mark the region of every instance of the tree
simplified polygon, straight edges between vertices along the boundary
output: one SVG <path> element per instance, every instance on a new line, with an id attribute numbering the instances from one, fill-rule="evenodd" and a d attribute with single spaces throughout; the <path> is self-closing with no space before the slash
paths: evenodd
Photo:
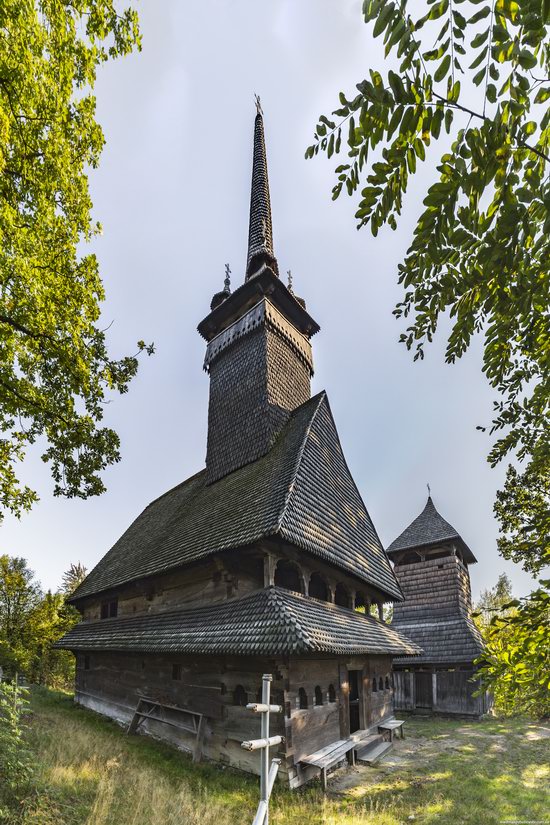
<path id="1" fill-rule="evenodd" d="M 361 190 L 356 216 L 359 228 L 369 225 L 374 237 L 385 223 L 395 230 L 409 182 L 438 140 L 443 143 L 435 180 L 429 185 L 408 251 L 398 270 L 405 294 L 393 313 L 410 324 L 400 338 L 421 359 L 426 342 L 432 341 L 442 314 L 453 321 L 444 358 L 452 363 L 462 356 L 477 333 L 484 336 L 483 369 L 492 387 L 499 393 L 489 431 L 497 436 L 487 458 L 493 466 L 506 457 L 525 463 L 521 474 L 512 464 L 494 508 L 502 529 L 499 547 L 504 556 L 522 562 L 527 571 L 537 571 L 550 561 L 550 180 L 550 41 L 548 37 L 550 6 L 547 0 L 427 0 L 423 8 L 406 0 L 365 0 L 362 10 L 376 37 L 383 37 L 386 59 L 393 53 L 401 61 L 399 71 L 370 69 L 369 77 L 358 83 L 356 96 L 340 95 L 340 104 L 331 117 L 320 116 L 314 142 L 305 152 L 308 159 L 323 151 L 330 157 L 346 150 L 348 159 L 336 167 L 335 200 L 345 186 L 349 196 Z M 532 604 L 520 603 L 518 613 L 526 608 L 525 627 L 533 620 Z M 541 622 L 549 620 L 543 610 L 537 614 Z"/>
<path id="2" fill-rule="evenodd" d="M 495 507 L 495 512 L 501 526 L 501 534 L 498 540 L 498 548 L 503 557 L 521 564 L 528 573 L 537 574 L 550 563 L 550 475 L 528 469 L 520 473 L 511 465 L 507 471 L 506 485 L 503 490 L 498 492 Z"/>
<path id="3" fill-rule="evenodd" d="M 496 585 L 490 589 L 486 589 L 481 592 L 479 600 L 475 606 L 475 614 L 478 614 L 482 628 L 488 625 L 496 612 L 502 610 L 504 606 L 513 600 L 512 589 L 512 584 L 507 574 L 503 573 L 499 575 Z"/>
<path id="4" fill-rule="evenodd" d="M 19 672 L 32 682 L 57 687 L 67 687 L 72 681 L 74 674 L 74 656 L 69 652 L 54 649 L 53 644 L 73 627 L 81 618 L 77 609 L 65 601 L 69 593 L 63 590 L 43 593 L 40 585 L 24 559 L 2 555 L 0 559 L 0 663 L 6 675 L 12 677 Z M 72 565 L 63 578 L 65 582 L 77 570 L 83 571 L 82 565 Z"/>
<path id="5" fill-rule="evenodd" d="M 62 581 L 62 592 L 67 596 L 71 595 L 84 580 L 87 574 L 87 570 L 79 561 L 76 564 L 72 563 L 67 571 L 63 574 Z"/>
<path id="6" fill-rule="evenodd" d="M 97 166 L 105 138 L 96 119 L 93 91 L 97 68 L 108 59 L 124 55 L 140 45 L 137 16 L 130 8 L 118 14 L 113 0 L 76 0 L 70 3 L 53 3 L 48 0 L 5 0 L 0 9 L 0 505 L 18 516 L 37 499 L 37 493 L 19 481 L 15 467 L 38 438 L 46 444 L 42 459 L 50 464 L 57 495 L 85 497 L 104 492 L 100 472 L 121 457 L 117 432 L 101 425 L 105 400 L 110 391 L 125 393 L 138 368 L 136 354 L 114 360 L 108 350 L 104 331 L 97 325 L 104 293 L 95 255 L 81 253 L 82 245 L 101 230 L 92 220 L 87 171 Z M 139 341 L 136 350 L 153 350 Z"/>
<path id="7" fill-rule="evenodd" d="M 0 558 L 0 664 L 9 673 L 28 670 L 31 662 L 33 650 L 33 644 L 31 628 L 31 619 L 42 598 L 40 586 L 35 581 L 33 571 L 29 569 L 25 559 L 3 555 Z"/>
<path id="8" fill-rule="evenodd" d="M 357 86 L 358 94 L 349 100 L 342 92 L 334 121 L 322 115 L 316 129 L 315 143 L 306 150 L 306 158 L 324 150 L 329 157 L 341 151 L 343 130 L 346 121 L 348 163 L 338 165 L 333 197 L 338 197 L 344 184 L 350 196 L 362 187 L 357 213 L 358 227 L 369 225 L 374 236 L 386 222 L 395 230 L 409 178 L 444 131 L 454 139 L 439 160 L 438 179 L 428 189 L 411 245 L 398 273 L 406 293 L 394 313 L 413 321 L 400 338 L 422 358 L 425 344 L 433 339 L 441 314 L 448 313 L 453 320 L 445 358 L 450 363 L 463 356 L 475 333 L 485 333 L 484 370 L 491 384 L 501 394 L 490 431 L 501 433 L 488 458 L 493 465 L 513 450 L 527 462 L 532 479 L 547 483 L 550 460 L 549 437 L 550 376 L 550 178 L 547 171 L 550 158 L 550 110 L 544 105 L 550 97 L 550 46 L 547 21 L 540 0 L 497 0 L 493 5 L 475 0 L 428 2 L 425 14 L 412 18 L 407 1 L 366 0 L 363 7 L 366 22 L 374 22 L 373 34 L 384 38 L 386 57 L 393 51 L 402 60 L 399 75 L 390 69 L 385 76 L 375 70 Z M 466 103 L 461 93 L 461 76 L 482 90 L 477 100 L 472 90 Z M 518 518 L 526 516 L 518 507 Z"/>
<path id="9" fill-rule="evenodd" d="M 550 716 L 550 579 L 542 582 L 540 587 L 524 599 L 511 601 L 502 605 L 484 629 L 485 652 L 480 662 L 479 674 L 485 686 L 493 691 L 497 710 L 507 715 L 527 713 L 541 718 Z"/>

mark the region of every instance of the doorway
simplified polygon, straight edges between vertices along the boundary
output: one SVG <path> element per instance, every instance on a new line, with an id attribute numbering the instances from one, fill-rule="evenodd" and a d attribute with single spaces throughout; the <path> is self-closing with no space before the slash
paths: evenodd
<path id="1" fill-rule="evenodd" d="M 431 672 L 416 671 L 415 676 L 415 706 L 418 708 L 422 708 L 431 709 L 433 704 L 432 697 L 432 676 Z"/>
<path id="2" fill-rule="evenodd" d="M 349 692 L 349 722 L 350 734 L 360 729 L 360 688 L 362 671 L 358 670 L 348 670 Z"/>

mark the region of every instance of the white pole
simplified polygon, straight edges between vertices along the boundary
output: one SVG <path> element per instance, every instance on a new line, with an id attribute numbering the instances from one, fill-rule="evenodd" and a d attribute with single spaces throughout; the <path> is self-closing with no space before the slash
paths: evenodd
<path id="1" fill-rule="evenodd" d="M 268 825 L 269 815 L 268 808 L 269 792 L 268 787 L 269 765 L 269 746 L 266 741 L 266 746 L 261 750 L 260 783 L 260 800 L 266 804 L 264 819 L 264 825 Z M 262 679 L 262 704 L 269 708 L 270 702 L 270 687 L 272 679 L 272 674 L 263 674 Z M 269 741 L 269 709 L 261 714 L 261 738 Z"/>

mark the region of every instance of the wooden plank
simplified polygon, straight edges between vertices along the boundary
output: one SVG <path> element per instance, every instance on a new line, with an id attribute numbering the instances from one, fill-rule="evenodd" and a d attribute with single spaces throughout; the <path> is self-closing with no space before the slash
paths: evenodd
<path id="1" fill-rule="evenodd" d="M 193 762 L 199 762 L 201 758 L 202 754 L 202 743 L 204 732 L 205 719 L 202 715 L 199 720 L 198 726 L 196 734 L 196 740 L 194 749 L 193 754 Z"/>
<path id="2" fill-rule="evenodd" d="M 127 734 L 130 735 L 134 734 L 136 732 L 140 722 L 139 710 L 141 705 L 141 698 L 138 702 L 136 709 L 127 730 Z"/>

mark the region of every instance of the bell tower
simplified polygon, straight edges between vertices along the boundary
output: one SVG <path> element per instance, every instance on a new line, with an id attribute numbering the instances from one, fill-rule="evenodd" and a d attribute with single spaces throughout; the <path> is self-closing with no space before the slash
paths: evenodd
<path id="1" fill-rule="evenodd" d="M 258 100 L 255 121 L 247 263 L 243 284 L 231 293 L 227 276 L 224 289 L 213 297 L 210 314 L 199 324 L 198 331 L 208 341 L 204 367 L 210 377 L 206 466 L 207 483 L 212 483 L 242 466 L 254 461 L 269 451 L 292 411 L 309 399 L 313 363 L 310 339 L 320 328 L 307 311 L 304 302 L 281 282 L 274 250 L 263 116 Z"/>

